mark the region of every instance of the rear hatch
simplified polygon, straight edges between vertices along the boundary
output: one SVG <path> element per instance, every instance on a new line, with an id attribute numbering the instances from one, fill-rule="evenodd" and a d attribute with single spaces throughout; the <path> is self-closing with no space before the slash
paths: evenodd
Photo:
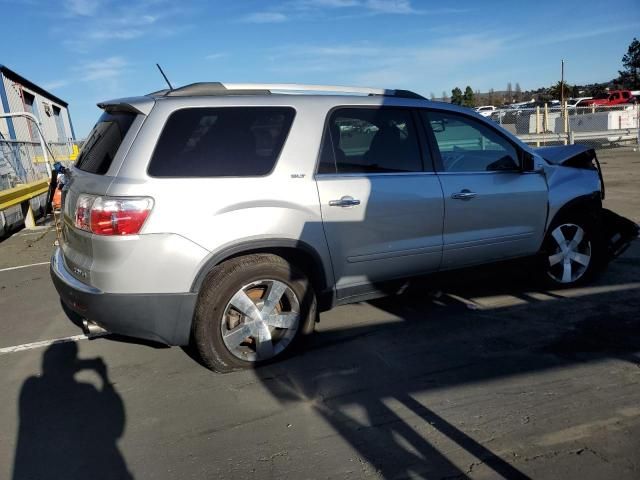
<path id="1" fill-rule="evenodd" d="M 70 169 L 69 180 L 63 191 L 63 207 L 64 217 L 61 245 L 68 269 L 77 279 L 89 284 L 93 252 L 92 245 L 92 234 L 76 227 L 76 212 L 79 198 L 88 195 L 102 196 L 106 194 L 144 118 L 137 110 L 124 108 L 120 105 L 107 106 L 88 136 L 79 154 L 75 165 Z"/>

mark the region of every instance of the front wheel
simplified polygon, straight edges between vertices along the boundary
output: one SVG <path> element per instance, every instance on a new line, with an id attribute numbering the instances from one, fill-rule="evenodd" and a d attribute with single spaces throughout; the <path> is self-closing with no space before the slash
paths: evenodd
<path id="1" fill-rule="evenodd" d="M 551 227 L 546 237 L 543 250 L 545 257 L 544 261 L 546 282 L 549 286 L 559 288 L 575 286 L 589 281 L 595 273 L 602 257 L 602 242 L 594 235 L 595 231 L 590 222 L 576 218 L 557 222 Z"/>
<path id="2" fill-rule="evenodd" d="M 201 359 L 207 367 L 219 372 L 226 372 L 250 367 L 267 362 L 289 351 L 301 335 L 310 333 L 313 329 L 317 309 L 315 295 L 306 275 L 282 258 L 274 255 L 256 254 L 230 260 L 217 267 L 206 279 L 196 310 L 193 333 L 195 344 Z"/>

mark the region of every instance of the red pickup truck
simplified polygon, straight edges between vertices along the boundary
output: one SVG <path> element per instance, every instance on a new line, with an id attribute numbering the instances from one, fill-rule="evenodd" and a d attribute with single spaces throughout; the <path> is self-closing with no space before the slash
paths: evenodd
<path id="1" fill-rule="evenodd" d="M 630 100 L 633 96 L 629 90 L 614 90 L 598 95 L 591 99 L 581 101 L 581 106 L 608 106 L 626 103 Z"/>

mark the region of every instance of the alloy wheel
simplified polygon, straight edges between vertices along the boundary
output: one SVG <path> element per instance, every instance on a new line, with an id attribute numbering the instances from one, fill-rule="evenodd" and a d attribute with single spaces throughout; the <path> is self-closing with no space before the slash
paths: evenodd
<path id="1" fill-rule="evenodd" d="M 299 300 L 293 289 L 282 281 L 271 279 L 266 279 L 253 282 L 242 287 L 234 294 L 225 308 L 221 329 L 222 337 L 225 346 L 234 356 L 243 360 L 252 362 L 268 360 L 285 350 L 295 336 L 299 326 L 300 318 L 300 305 Z"/>
<path id="2" fill-rule="evenodd" d="M 562 224 L 554 229 L 551 233 L 552 245 L 548 259 L 549 266 L 547 272 L 550 277 L 558 283 L 567 284 L 575 282 L 581 278 L 587 270 L 592 260 L 592 250 L 591 243 L 585 234 L 584 230 L 581 226 L 574 224 Z"/>

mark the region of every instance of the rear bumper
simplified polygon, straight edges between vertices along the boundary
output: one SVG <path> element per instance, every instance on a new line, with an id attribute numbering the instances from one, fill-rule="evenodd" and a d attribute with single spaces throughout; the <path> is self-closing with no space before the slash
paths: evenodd
<path id="1" fill-rule="evenodd" d="M 107 293 L 79 281 L 67 270 L 61 250 L 58 246 L 52 255 L 50 271 L 53 282 L 62 300 L 69 308 L 83 317 L 94 322 L 110 332 L 133 337 L 162 342 L 171 345 L 185 345 L 189 343 L 192 320 L 198 294 L 192 293 L 164 294 L 119 294 Z"/>

